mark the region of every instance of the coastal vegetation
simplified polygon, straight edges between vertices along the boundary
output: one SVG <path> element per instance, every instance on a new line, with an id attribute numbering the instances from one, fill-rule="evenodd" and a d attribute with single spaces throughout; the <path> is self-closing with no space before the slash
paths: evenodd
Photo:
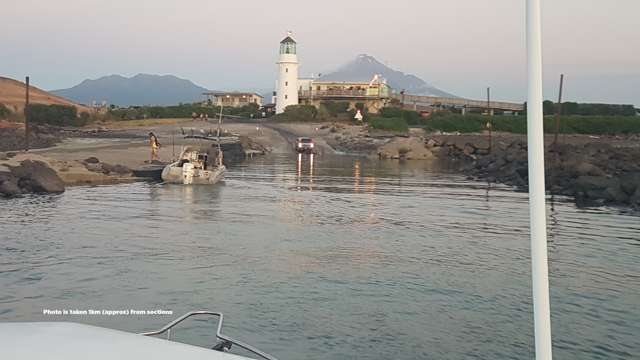
<path id="1" fill-rule="evenodd" d="M 398 117 L 375 117 L 370 119 L 369 124 L 371 128 L 379 130 L 383 130 L 403 133 L 408 131 L 409 126 L 404 118 Z"/>
<path id="2" fill-rule="evenodd" d="M 314 105 L 290 105 L 286 107 L 284 113 L 280 114 L 276 117 L 277 121 L 297 122 L 320 121 L 348 121 L 352 119 L 355 114 L 355 110 L 349 110 L 350 103 L 345 101 L 322 101 L 317 109 Z M 363 103 L 361 108 L 364 108 Z"/>
<path id="3" fill-rule="evenodd" d="M 325 121 L 354 122 L 355 110 L 360 109 L 365 121 L 373 129 L 397 132 L 407 132 L 409 127 L 421 127 L 427 130 L 449 133 L 476 133 L 486 131 L 490 125 L 493 131 L 521 134 L 525 134 L 527 129 L 526 116 L 492 116 L 470 113 L 465 115 L 447 111 L 436 112 L 427 117 L 418 112 L 393 106 L 383 108 L 377 115 L 367 113 L 365 104 L 359 103 L 352 109 L 346 101 L 323 101 L 318 108 L 311 105 L 292 105 L 287 107 L 284 113 L 277 116 L 276 121 L 294 122 Z M 86 112 L 78 113 L 77 107 L 57 104 L 31 104 L 28 109 L 32 123 L 59 126 L 83 126 L 98 120 L 107 120 L 111 122 L 153 119 L 167 119 L 190 118 L 194 115 L 206 114 L 210 119 L 214 119 L 219 115 L 220 107 L 198 103 L 170 106 L 139 106 L 124 108 L 110 107 L 106 113 L 90 115 Z M 560 117 L 559 133 L 596 135 L 615 134 L 640 134 L 640 116 L 629 116 L 638 110 L 631 105 L 581 104 L 568 102 L 563 104 L 563 113 Z M 260 118 L 262 114 L 257 104 L 250 104 L 237 108 L 224 106 L 222 114 L 247 118 Z M 555 115 L 546 115 L 544 122 L 545 131 L 550 133 L 555 131 Z M 0 119 L 10 119 L 13 113 L 5 106 L 0 103 Z M 547 114 L 555 112 L 555 104 L 547 100 L 544 105 L 544 110 Z"/>
<path id="4" fill-rule="evenodd" d="M 385 107 L 375 116 L 366 116 L 365 119 L 369 124 L 372 129 L 382 130 L 403 133 L 408 131 L 409 126 L 424 126 L 424 119 L 418 112 L 399 108 L 400 107 Z"/>
<path id="5" fill-rule="evenodd" d="M 349 101 L 322 101 L 320 104 L 320 108 L 324 108 L 329 117 L 335 118 L 344 115 L 348 114 L 350 105 Z"/>
<path id="6" fill-rule="evenodd" d="M 636 116 L 637 111 L 633 105 L 608 104 L 592 103 L 562 102 L 561 115 L 599 116 Z M 543 111 L 545 115 L 554 115 L 557 111 L 557 104 L 549 100 L 543 101 Z"/>
<path id="7" fill-rule="evenodd" d="M 433 113 L 424 123 L 426 130 L 448 132 L 473 133 L 485 131 L 489 122 L 493 130 L 497 131 L 521 134 L 525 134 L 527 129 L 526 116 L 494 116 L 490 117 L 472 114 L 464 115 L 445 112 Z M 560 125 L 559 132 L 567 134 L 586 134 L 593 135 L 616 134 L 631 134 L 640 133 L 640 117 L 632 116 L 594 116 L 564 115 L 560 118 Z M 555 116 L 545 116 L 544 123 L 545 132 L 551 133 L 555 131 Z"/>
<path id="8" fill-rule="evenodd" d="M 5 105 L 0 103 L 0 119 L 8 119 L 11 112 Z"/>
<path id="9" fill-rule="evenodd" d="M 380 116 L 384 118 L 399 118 L 404 120 L 407 124 L 412 126 L 416 125 L 420 125 L 424 124 L 424 118 L 418 112 L 410 110 L 403 109 L 395 107 L 386 107 L 380 110 Z"/>
<path id="10" fill-rule="evenodd" d="M 311 105 L 288 105 L 283 113 L 276 116 L 277 121 L 295 122 L 299 122 L 318 121 L 318 110 L 315 106 Z"/>
<path id="11" fill-rule="evenodd" d="M 487 130 L 489 125 L 495 131 L 520 134 L 525 134 L 527 130 L 526 116 L 490 116 L 470 113 L 465 115 L 446 111 L 436 112 L 427 117 L 422 116 L 419 112 L 392 106 L 383 108 L 378 114 L 367 114 L 365 104 L 357 104 L 355 109 L 349 109 L 346 102 L 333 101 L 321 102 L 320 108 L 309 105 L 294 105 L 288 106 L 283 114 L 278 115 L 277 120 L 289 122 L 328 121 L 338 121 L 353 122 L 356 109 L 361 109 L 365 121 L 372 129 L 399 132 L 407 132 L 409 127 L 422 127 L 430 131 L 437 131 L 449 133 L 478 133 Z M 640 133 L 640 117 L 626 115 L 636 111 L 633 106 L 621 105 L 564 103 L 568 106 L 568 113 L 602 113 L 618 115 L 561 115 L 559 132 L 566 134 L 583 134 L 594 135 L 617 134 L 633 134 Z M 555 131 L 555 115 L 546 115 L 544 122 L 545 131 L 550 133 Z"/>
<path id="12" fill-rule="evenodd" d="M 159 119 L 168 118 L 191 118 L 194 113 L 197 117 L 201 114 L 206 114 L 210 119 L 220 114 L 220 107 L 210 105 L 206 106 L 201 103 L 192 103 L 190 104 L 182 104 L 171 106 L 135 106 L 124 108 L 118 108 L 114 107 L 109 110 L 109 114 L 116 119 L 125 120 L 137 120 L 151 118 Z M 223 114 L 250 118 L 259 116 L 259 106 L 256 104 L 249 104 L 244 106 L 236 108 L 232 107 L 223 107 Z"/>
<path id="13" fill-rule="evenodd" d="M 91 121 L 90 115 L 83 111 L 78 117 L 77 109 L 75 106 L 71 106 L 54 104 L 49 105 L 39 104 L 30 104 L 27 109 L 30 121 L 37 124 L 45 124 L 57 126 L 83 126 L 87 124 Z"/>

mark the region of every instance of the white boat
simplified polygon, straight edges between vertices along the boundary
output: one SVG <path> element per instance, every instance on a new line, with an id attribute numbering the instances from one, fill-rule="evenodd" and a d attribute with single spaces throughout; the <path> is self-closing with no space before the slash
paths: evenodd
<path id="1" fill-rule="evenodd" d="M 162 180 L 168 183 L 181 184 L 187 185 L 192 184 L 208 185 L 217 183 L 222 180 L 226 171 L 226 167 L 222 163 L 222 152 L 216 147 L 203 148 L 193 147 L 187 147 L 181 153 L 179 160 L 168 165 L 162 170 Z"/>
<path id="2" fill-rule="evenodd" d="M 251 346 L 231 338 L 221 333 L 223 318 L 221 313 L 206 311 L 189 312 L 156 331 L 138 334 L 83 324 L 67 322 L 30 322 L 0 323 L 0 359 L 23 360 L 76 360 L 83 359 L 106 360 L 120 359 L 125 360 L 137 360 L 141 359 L 168 360 L 182 359 L 245 360 L 250 358 L 227 353 L 234 345 L 247 351 L 259 358 L 269 360 L 277 359 Z M 169 341 L 172 328 L 193 315 L 207 315 L 219 317 L 214 345 L 208 348 Z M 167 339 L 153 337 L 167 333 Z"/>

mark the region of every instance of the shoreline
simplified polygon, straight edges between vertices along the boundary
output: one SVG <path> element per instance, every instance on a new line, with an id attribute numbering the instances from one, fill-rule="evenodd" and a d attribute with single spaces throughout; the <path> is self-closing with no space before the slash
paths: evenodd
<path id="1" fill-rule="evenodd" d="M 333 123 L 288 123 L 266 122 L 262 123 L 228 122 L 223 124 L 224 131 L 240 136 L 244 151 L 242 158 L 247 154 L 290 153 L 296 137 L 313 137 L 319 153 L 352 155 L 404 161 L 430 161 L 440 168 L 456 171 L 475 179 L 504 184 L 522 191 L 527 189 L 526 135 L 495 132 L 492 137 L 492 153 L 488 153 L 489 138 L 487 134 L 450 134 L 428 133 L 421 129 L 411 129 L 407 135 L 369 130 L 362 126 Z M 6 154 L 15 153 L 14 166 L 16 160 L 34 159 L 45 162 L 58 172 L 66 185 L 92 185 L 136 181 L 132 174 L 103 174 L 87 165 L 84 160 L 94 157 L 109 168 L 115 165 L 133 169 L 149 164 L 150 151 L 147 139 L 148 132 L 153 131 L 161 140 L 160 159 L 166 163 L 177 156 L 181 147 L 194 141 L 183 138 L 183 134 L 213 132 L 218 124 L 188 119 L 152 119 L 127 122 L 108 123 L 101 126 L 59 131 L 59 141 L 53 146 L 32 150 L 28 153 L 16 151 L 0 153 L 0 172 L 8 160 Z M 572 196 L 578 204 L 597 206 L 611 204 L 640 208 L 640 139 L 637 135 L 615 136 L 561 135 L 559 147 L 552 152 L 553 135 L 546 135 L 547 193 L 554 195 Z M 44 133 L 51 137 L 52 130 L 48 126 Z"/>

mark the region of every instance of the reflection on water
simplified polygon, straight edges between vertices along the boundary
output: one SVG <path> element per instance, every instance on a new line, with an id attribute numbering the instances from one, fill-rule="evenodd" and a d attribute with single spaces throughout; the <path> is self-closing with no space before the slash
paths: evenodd
<path id="1" fill-rule="evenodd" d="M 314 161 L 315 153 L 307 154 L 297 153 L 297 191 L 307 190 L 312 191 L 313 189 L 313 173 Z M 303 188 L 303 183 L 307 184 Z"/>
<path id="2" fill-rule="evenodd" d="M 283 359 L 317 359 L 532 358 L 533 347 L 529 262 L 527 195 L 496 185 L 469 181 L 459 175 L 433 172 L 422 162 L 370 161 L 364 158 L 294 155 L 262 157 L 230 169 L 224 182 L 215 186 L 184 186 L 141 183 L 110 186 L 70 188 L 65 194 L 4 200 L 0 209 L 0 313 L 2 320 L 53 320 L 40 314 L 43 308 L 170 309 L 178 313 L 200 309 L 218 310 L 227 314 L 227 332 Z M 629 359 L 639 353 L 640 311 L 640 222 L 635 214 L 621 214 L 613 209 L 578 209 L 566 199 L 554 198 L 549 205 L 549 249 L 554 350 L 559 359 Z M 153 329 L 168 321 L 168 317 L 69 317 L 65 319 L 135 331 Z M 175 332 L 176 338 L 203 345 L 212 345 L 213 324 L 197 321 Z"/>

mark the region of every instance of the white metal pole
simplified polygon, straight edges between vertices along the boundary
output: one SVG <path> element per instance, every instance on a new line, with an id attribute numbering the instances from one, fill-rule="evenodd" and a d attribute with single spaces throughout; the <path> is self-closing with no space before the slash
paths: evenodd
<path id="1" fill-rule="evenodd" d="M 222 99 L 220 105 L 220 110 L 218 123 L 217 134 L 218 142 L 220 139 L 221 126 L 222 120 L 223 110 L 223 106 Z"/>
<path id="2" fill-rule="evenodd" d="M 221 129 L 223 110 L 223 99 L 225 99 L 221 97 L 219 118 L 217 132 L 218 152 L 218 165 L 222 167 L 223 161 L 222 156 L 223 156 L 221 148 L 220 137 L 221 133 Z M 228 94 L 226 97 L 229 98 Z"/>
<path id="3" fill-rule="evenodd" d="M 532 275 L 533 305 L 534 311 L 535 354 L 537 360 L 552 360 L 552 353 L 550 311 L 548 272 L 545 202 L 544 136 L 543 125 L 543 112 L 541 24 L 541 13 L 540 0 L 526 0 L 527 21 L 528 94 L 527 109 L 529 196 Z"/>

